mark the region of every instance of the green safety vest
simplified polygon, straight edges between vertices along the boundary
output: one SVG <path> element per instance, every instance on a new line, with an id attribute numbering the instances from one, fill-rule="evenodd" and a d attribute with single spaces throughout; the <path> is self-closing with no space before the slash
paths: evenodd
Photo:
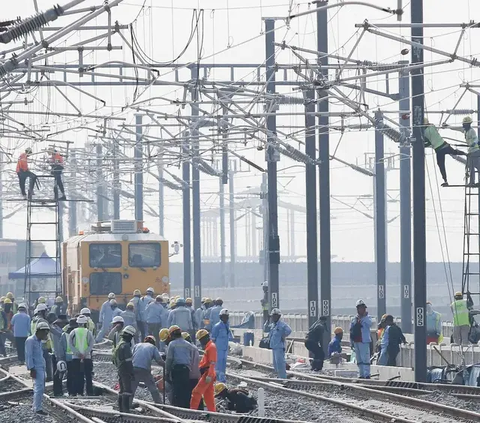
<path id="1" fill-rule="evenodd" d="M 94 332 L 96 328 L 95 329 L 95 324 L 91 318 L 88 318 L 87 324 L 87 328 L 93 335 L 94 333 Z"/>
<path id="2" fill-rule="evenodd" d="M 0 314 L 0 330 L 3 330 L 5 327 L 4 328 L 5 324 L 3 317 Z M 0 312 L 4 311 L 3 310 L 1 306 L 0 308 Z"/>
<path id="3" fill-rule="evenodd" d="M 425 128 L 424 135 L 425 139 L 429 142 L 434 150 L 437 150 L 446 146 L 447 146 L 446 142 L 444 140 L 433 125 L 429 125 Z"/>
<path id="4" fill-rule="evenodd" d="M 67 346 L 66 350 L 66 354 L 71 356 L 73 354 L 71 348 L 71 346 L 68 334 L 67 333 L 66 340 Z"/>
<path id="5" fill-rule="evenodd" d="M 457 300 L 452 303 L 451 306 L 453 312 L 454 320 L 454 326 L 461 326 L 470 325 L 469 312 L 467 305 L 467 301 L 463 299 L 461 300 Z"/>
<path id="6" fill-rule="evenodd" d="M 36 331 L 36 327 L 38 322 L 38 318 L 36 316 L 33 320 L 32 318 L 31 325 L 31 334 L 34 335 L 35 335 Z"/>
<path id="7" fill-rule="evenodd" d="M 88 329 L 84 328 L 77 328 L 75 333 L 75 348 L 79 351 L 83 353 L 87 352 L 88 346 Z"/>

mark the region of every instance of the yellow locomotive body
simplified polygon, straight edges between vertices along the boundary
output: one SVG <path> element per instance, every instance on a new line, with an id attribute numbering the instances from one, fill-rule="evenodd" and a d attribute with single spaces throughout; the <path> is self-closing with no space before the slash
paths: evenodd
<path id="1" fill-rule="evenodd" d="M 109 227 L 102 224 L 92 227 L 92 232 L 72 237 L 62 244 L 62 252 L 63 292 L 68 302 L 68 311 L 71 316 L 77 314 L 84 306 L 92 310 L 92 317 L 96 317 L 101 306 L 106 300 L 110 292 L 115 293 L 118 304 L 121 308 L 132 298 L 134 289 L 139 289 L 143 294 L 149 286 L 155 289 L 155 294 L 169 293 L 170 289 L 169 278 L 169 246 L 167 241 L 159 235 L 149 233 L 141 227 L 140 222 L 122 221 L 113 221 Z"/>

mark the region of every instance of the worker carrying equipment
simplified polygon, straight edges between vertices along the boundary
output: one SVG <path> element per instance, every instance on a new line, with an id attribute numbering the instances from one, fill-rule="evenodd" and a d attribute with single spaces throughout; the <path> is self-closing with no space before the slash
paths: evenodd
<path id="1" fill-rule="evenodd" d="M 33 194 L 33 190 L 37 177 L 34 173 L 29 170 L 28 162 L 28 158 L 31 156 L 32 152 L 31 148 L 27 148 L 24 153 L 21 154 L 17 162 L 16 172 L 19 180 L 19 184 L 22 195 L 24 199 L 27 199 L 27 196 L 25 187 L 27 178 L 30 178 L 29 183 L 29 196 Z"/>
<path id="2" fill-rule="evenodd" d="M 65 192 L 63 183 L 62 178 L 62 174 L 64 167 L 64 160 L 62 156 L 58 151 L 51 147 L 49 150 L 50 157 L 48 161 L 51 167 L 51 173 L 54 177 L 55 181 L 54 189 L 54 193 L 55 199 L 62 200 L 66 200 Z"/>
<path id="3" fill-rule="evenodd" d="M 228 389 L 224 383 L 219 382 L 215 386 L 215 397 L 225 400 L 226 404 L 228 410 L 237 412 L 238 413 L 248 413 L 256 409 L 257 405 L 256 399 L 252 397 L 249 393 L 249 391 L 244 388 L 238 388 Z"/>
<path id="4" fill-rule="evenodd" d="M 444 187 L 448 186 L 447 176 L 445 164 L 445 159 L 446 155 L 460 155 L 467 156 L 463 151 L 452 148 L 447 142 L 445 142 L 434 125 L 429 123 L 428 119 L 425 118 L 424 122 L 425 126 L 424 135 L 424 140 L 425 147 L 431 147 L 435 150 L 438 168 L 439 168 L 443 181 L 444 181 L 441 186 Z"/>

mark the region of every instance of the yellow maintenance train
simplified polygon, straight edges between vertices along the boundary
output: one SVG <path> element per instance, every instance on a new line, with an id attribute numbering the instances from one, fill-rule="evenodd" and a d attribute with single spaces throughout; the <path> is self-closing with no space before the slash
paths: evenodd
<path id="1" fill-rule="evenodd" d="M 63 291 L 68 303 L 68 313 L 75 316 L 84 306 L 92 309 L 92 317 L 96 317 L 101 306 L 106 300 L 110 292 L 115 293 L 118 304 L 122 308 L 132 297 L 133 289 L 140 289 L 143 294 L 148 287 L 153 287 L 156 294 L 170 293 L 169 272 L 169 242 L 159 235 L 149 233 L 148 229 L 142 227 L 142 222 L 122 220 L 114 220 L 110 222 L 101 222 L 91 228 L 90 232 L 82 232 L 77 236 L 72 237 L 62 244 L 62 273 Z"/>

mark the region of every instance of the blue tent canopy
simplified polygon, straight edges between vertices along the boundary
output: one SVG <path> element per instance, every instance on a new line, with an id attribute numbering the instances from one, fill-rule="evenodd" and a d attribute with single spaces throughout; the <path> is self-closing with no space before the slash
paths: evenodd
<path id="1" fill-rule="evenodd" d="M 57 277 L 60 273 L 60 264 L 50 257 L 44 252 L 40 257 L 31 261 L 29 265 L 30 269 L 29 273 L 31 278 L 42 278 Z M 9 279 L 25 279 L 26 266 L 14 272 L 9 272 Z"/>

